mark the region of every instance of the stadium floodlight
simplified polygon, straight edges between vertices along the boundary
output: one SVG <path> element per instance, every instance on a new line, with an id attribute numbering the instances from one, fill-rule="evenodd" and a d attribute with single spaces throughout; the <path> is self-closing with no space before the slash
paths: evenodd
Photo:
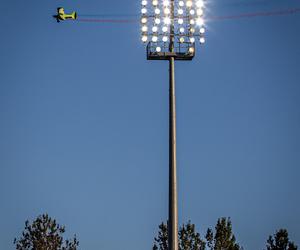
<path id="1" fill-rule="evenodd" d="M 205 40 L 204 36 L 205 26 L 204 16 L 205 4 L 205 0 L 141 0 L 141 37 L 143 42 L 147 44 L 148 59 L 163 60 L 168 59 L 168 53 L 172 53 L 175 54 L 174 60 L 191 60 L 195 54 L 195 48 L 191 54 L 190 46 L 194 48 L 196 44 L 194 41 L 198 41 L 201 45 Z M 156 49 L 159 46 L 161 50 L 159 54 Z M 166 41 L 165 35 L 169 39 Z M 147 41 L 145 38 L 147 35 Z"/>
<path id="2" fill-rule="evenodd" d="M 153 6 L 157 6 L 158 4 L 158 0 L 153 0 L 152 2 Z"/>
<path id="3" fill-rule="evenodd" d="M 146 35 L 143 35 L 142 37 L 142 41 L 145 42 L 147 42 L 148 38 Z"/>
<path id="4" fill-rule="evenodd" d="M 163 42 L 167 42 L 168 41 L 168 37 L 167 36 L 163 36 L 163 39 L 162 37 Z"/>
<path id="5" fill-rule="evenodd" d="M 153 42 L 157 42 L 158 41 L 158 37 L 157 36 L 153 36 L 152 39 Z"/>
<path id="6" fill-rule="evenodd" d="M 165 34 L 168 30 L 168 27 L 167 26 L 163 26 L 162 29 L 162 30 Z"/>
<path id="7" fill-rule="evenodd" d="M 198 10 L 197 8 L 197 14 L 198 16 L 202 16 L 204 12 L 203 9 L 199 8 Z"/>
<path id="8" fill-rule="evenodd" d="M 147 60 L 169 60 L 169 103 L 170 107 L 169 124 L 169 200 L 168 237 L 168 250 L 178 250 L 178 220 L 177 203 L 176 144 L 176 126 L 175 91 L 175 78 L 174 76 L 175 60 L 191 60 L 194 58 L 197 44 L 203 45 L 205 42 L 205 14 L 206 0 L 139 0 L 141 3 L 141 39 L 143 43 L 147 44 Z"/>
<path id="9" fill-rule="evenodd" d="M 168 0 L 163 0 L 163 4 L 166 8 L 167 7 L 170 5 L 170 1 Z"/>
<path id="10" fill-rule="evenodd" d="M 158 30 L 158 27 L 157 26 L 153 26 L 152 29 L 152 30 L 155 34 Z"/>
<path id="11" fill-rule="evenodd" d="M 142 32 L 147 32 L 148 28 L 147 26 L 142 26 Z"/>
<path id="12" fill-rule="evenodd" d="M 196 5 L 199 9 L 200 8 L 204 7 L 204 1 L 202 0 L 198 0 L 196 1 Z"/>

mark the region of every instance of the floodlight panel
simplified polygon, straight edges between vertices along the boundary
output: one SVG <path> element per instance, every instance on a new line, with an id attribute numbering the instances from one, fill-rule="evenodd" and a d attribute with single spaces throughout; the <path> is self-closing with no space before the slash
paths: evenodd
<path id="1" fill-rule="evenodd" d="M 156 44 L 155 46 L 161 48 L 161 51 L 164 51 L 164 48 L 169 49 L 169 45 L 171 36 L 170 31 L 174 32 L 172 37 L 174 37 L 173 41 L 175 47 L 184 45 L 193 44 L 197 41 L 203 44 L 205 41 L 204 35 L 205 31 L 205 0 L 141 0 L 141 39 L 144 43 L 150 41 Z M 174 27 L 171 30 L 170 27 Z"/>

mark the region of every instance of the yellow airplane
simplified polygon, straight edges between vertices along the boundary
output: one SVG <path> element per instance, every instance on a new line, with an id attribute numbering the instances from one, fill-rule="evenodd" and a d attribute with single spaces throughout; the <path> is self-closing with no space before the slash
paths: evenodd
<path id="1" fill-rule="evenodd" d="M 57 15 L 52 16 L 57 20 L 57 22 L 63 21 L 67 19 L 71 19 L 75 20 L 77 17 L 77 13 L 75 12 L 70 13 L 72 14 L 67 14 L 64 12 L 64 8 L 61 7 L 57 8 Z"/>

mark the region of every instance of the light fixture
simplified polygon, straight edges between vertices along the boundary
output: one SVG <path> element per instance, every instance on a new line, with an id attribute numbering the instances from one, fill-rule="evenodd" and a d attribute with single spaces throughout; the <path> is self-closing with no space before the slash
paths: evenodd
<path id="1" fill-rule="evenodd" d="M 169 0 L 163 0 L 163 5 L 165 6 L 169 6 L 170 3 Z"/>
<path id="2" fill-rule="evenodd" d="M 203 15 L 203 11 L 200 7 L 200 9 L 197 9 L 197 14 L 198 16 L 202 16 Z"/>
<path id="3" fill-rule="evenodd" d="M 169 17 L 165 17 L 164 19 L 164 23 L 168 25 L 171 23 L 171 19 Z"/>
<path id="4" fill-rule="evenodd" d="M 186 5 L 189 9 L 193 4 L 194 3 L 190 0 L 187 0 Z"/>
<path id="5" fill-rule="evenodd" d="M 204 3 L 203 0 L 197 0 L 196 5 L 199 9 L 200 8 L 204 7 Z"/>
<path id="6" fill-rule="evenodd" d="M 153 44 L 153 51 L 156 51 L 156 48 L 160 48 L 162 52 L 165 51 L 176 50 L 178 53 L 184 50 L 188 53 L 190 46 L 186 46 L 186 44 L 195 44 L 196 40 L 202 44 L 205 43 L 205 39 L 204 35 L 205 31 L 204 24 L 205 23 L 203 15 L 204 11 L 205 0 L 139 0 L 141 4 L 141 17 L 140 21 L 141 27 L 141 39 L 144 43 L 148 42 Z M 176 44 L 184 44 L 178 52 L 177 48 Z"/>
<path id="7" fill-rule="evenodd" d="M 153 36 L 152 39 L 153 42 L 157 42 L 158 41 L 158 37 L 157 36 Z"/>
<path id="8" fill-rule="evenodd" d="M 142 26 L 142 32 L 147 32 L 148 29 L 147 26 Z"/>
<path id="9" fill-rule="evenodd" d="M 203 14 L 204 0 L 138 0 L 142 2 L 142 13 L 141 17 L 146 19 L 141 19 L 141 39 L 146 45 L 146 50 L 147 60 L 164 60 L 169 62 L 169 122 L 169 188 L 169 210 L 168 237 L 169 241 L 168 249 L 173 250 L 178 248 L 177 242 L 178 236 L 178 212 L 177 199 L 178 195 L 177 191 L 176 156 L 176 131 L 175 127 L 176 123 L 175 92 L 175 63 L 177 60 L 184 61 L 189 61 L 193 59 L 195 55 L 196 41 L 202 44 L 206 42 L 202 30 L 204 22 L 202 18 Z M 151 77 L 155 82 L 157 75 Z M 199 71 L 195 74 L 199 77 Z"/>
<path id="10" fill-rule="evenodd" d="M 143 17 L 141 20 L 141 23 L 145 24 L 147 22 L 147 18 Z"/>
<path id="11" fill-rule="evenodd" d="M 152 30 L 155 34 L 158 30 L 158 27 L 157 26 L 153 26 L 152 29 Z"/>
<path id="12" fill-rule="evenodd" d="M 153 0 L 152 3 L 155 7 L 156 6 L 158 5 L 158 0 Z"/>
<path id="13" fill-rule="evenodd" d="M 201 26 L 205 23 L 204 22 L 203 18 L 197 18 L 196 20 L 196 24 L 200 26 Z"/>
<path id="14" fill-rule="evenodd" d="M 194 47 L 189 47 L 189 51 L 190 53 L 194 53 Z"/>
<path id="15" fill-rule="evenodd" d="M 142 36 L 142 42 L 146 42 L 148 40 L 147 36 Z"/>
<path id="16" fill-rule="evenodd" d="M 164 10 L 164 14 L 167 15 L 171 14 L 170 13 L 170 9 L 169 8 L 165 8 Z"/>

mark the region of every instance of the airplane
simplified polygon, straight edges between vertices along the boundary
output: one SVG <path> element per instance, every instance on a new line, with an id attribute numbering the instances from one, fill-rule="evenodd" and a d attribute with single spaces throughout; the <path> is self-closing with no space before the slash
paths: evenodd
<path id="1" fill-rule="evenodd" d="M 57 9 L 57 15 L 53 15 L 53 16 L 57 21 L 58 22 L 63 21 L 67 19 L 70 19 L 75 20 L 77 17 L 77 13 L 75 12 L 70 13 L 72 14 L 67 14 L 64 12 L 64 8 L 60 7 L 58 8 Z"/>

